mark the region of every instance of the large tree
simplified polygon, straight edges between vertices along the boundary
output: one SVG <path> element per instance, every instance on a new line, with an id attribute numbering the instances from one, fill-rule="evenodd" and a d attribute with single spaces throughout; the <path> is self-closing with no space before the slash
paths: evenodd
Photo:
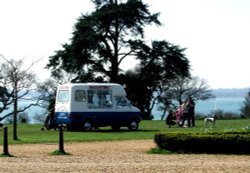
<path id="1" fill-rule="evenodd" d="M 138 50 L 137 54 L 137 58 L 140 62 L 134 71 L 128 71 L 125 75 L 120 83 L 125 83 L 126 85 L 128 96 L 133 103 L 134 104 L 139 107 L 145 119 L 151 119 L 151 114 L 157 100 L 160 96 L 166 82 L 172 79 L 178 78 L 180 76 L 189 76 L 189 62 L 184 53 L 185 49 L 181 48 L 177 45 L 172 44 L 166 41 L 153 41 L 150 47 L 144 44 L 136 45 Z"/>
<path id="2" fill-rule="evenodd" d="M 52 74 L 56 76 L 60 74 L 60 70 L 64 70 L 68 72 L 72 72 L 78 74 L 78 77 L 85 76 L 90 77 L 91 81 L 97 74 L 108 81 L 115 82 L 118 82 L 119 67 L 122 61 L 129 56 L 135 56 L 135 44 L 141 43 L 141 41 L 144 37 L 144 26 L 151 24 L 162 25 L 158 19 L 159 13 L 151 14 L 148 9 L 148 5 L 144 4 L 141 0 L 130 0 L 118 3 L 117 0 L 93 0 L 96 6 L 95 11 L 90 14 L 82 15 L 78 20 L 75 26 L 71 43 L 63 45 L 63 50 L 57 51 L 55 55 L 50 57 L 46 68 L 52 68 Z M 88 81 L 88 78 L 84 77 L 85 81 Z"/>
<path id="3" fill-rule="evenodd" d="M 139 106 L 145 118 L 149 120 L 152 108 L 151 102 L 155 91 L 160 89 L 165 80 L 179 76 L 189 76 L 189 62 L 184 53 L 185 50 L 176 45 L 168 43 L 167 41 L 153 41 L 149 47 L 144 40 L 144 27 L 151 24 L 162 25 L 158 19 L 160 13 L 151 14 L 148 9 L 148 5 L 144 4 L 141 0 L 129 0 L 118 3 L 117 0 L 93 0 L 96 6 L 95 11 L 89 14 L 80 16 L 76 24 L 70 44 L 64 44 L 62 50 L 57 51 L 55 55 L 50 57 L 46 68 L 52 69 L 52 75 L 60 77 L 62 70 L 78 75 L 73 81 L 89 82 L 90 81 L 100 81 L 115 82 L 128 85 L 128 95 L 132 102 Z M 126 74 L 119 73 L 119 66 L 128 57 L 139 60 L 139 68 Z"/>

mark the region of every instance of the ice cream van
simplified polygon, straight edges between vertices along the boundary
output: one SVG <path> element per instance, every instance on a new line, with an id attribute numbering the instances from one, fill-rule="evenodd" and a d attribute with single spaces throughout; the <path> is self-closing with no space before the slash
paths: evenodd
<path id="1" fill-rule="evenodd" d="M 113 130 L 118 130 L 122 127 L 128 127 L 129 130 L 137 130 L 141 119 L 141 115 L 139 109 L 131 105 L 130 101 L 126 97 L 126 93 L 123 86 L 118 84 L 112 83 L 67 83 L 57 87 L 57 93 L 55 107 L 55 120 L 57 124 L 65 124 L 69 130 L 81 129 L 85 131 L 90 131 L 94 128 L 109 126 L 111 126 Z"/>

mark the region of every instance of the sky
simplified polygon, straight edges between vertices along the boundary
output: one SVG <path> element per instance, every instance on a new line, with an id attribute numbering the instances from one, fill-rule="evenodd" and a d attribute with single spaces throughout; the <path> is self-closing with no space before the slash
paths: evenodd
<path id="1" fill-rule="evenodd" d="M 147 0 L 142 1 L 149 5 L 149 9 L 151 13 L 160 13 L 159 19 L 163 25 L 162 27 L 150 26 L 146 26 L 145 31 L 145 37 L 146 41 L 161 40 L 165 40 L 186 49 L 184 53 L 190 62 L 192 76 L 197 76 L 207 81 L 208 85 L 213 89 L 222 88 L 250 88 L 250 0 Z M 41 80 L 49 79 L 49 72 L 44 68 L 48 61 L 48 57 L 54 55 L 56 51 L 61 49 L 61 45 L 65 43 L 69 43 L 72 36 L 73 29 L 78 17 L 82 14 L 89 13 L 94 10 L 94 6 L 90 0 L 0 0 L 0 54 L 9 59 L 24 59 L 24 62 L 28 65 L 33 62 L 39 62 L 34 65 L 33 70 Z M 133 60 L 129 59 L 122 64 L 123 69 L 133 67 L 135 63 Z"/>

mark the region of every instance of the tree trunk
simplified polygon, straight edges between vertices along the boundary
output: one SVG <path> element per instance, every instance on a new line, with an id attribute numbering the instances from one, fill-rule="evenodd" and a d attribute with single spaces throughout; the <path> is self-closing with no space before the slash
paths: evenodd
<path id="1" fill-rule="evenodd" d="M 115 21 L 115 36 L 114 40 L 115 38 L 114 42 L 115 40 L 114 45 L 114 55 L 112 61 L 112 67 L 111 78 L 111 82 L 118 82 L 118 36 L 119 38 L 118 27 L 119 23 L 118 22 L 118 15 L 116 12 Z M 115 2 L 117 7 L 117 4 L 118 6 L 117 0 Z"/>
<path id="2" fill-rule="evenodd" d="M 14 97 L 13 112 L 13 140 L 18 140 L 17 133 L 17 110 L 18 106 L 17 97 L 17 82 L 15 82 L 14 91 Z"/>

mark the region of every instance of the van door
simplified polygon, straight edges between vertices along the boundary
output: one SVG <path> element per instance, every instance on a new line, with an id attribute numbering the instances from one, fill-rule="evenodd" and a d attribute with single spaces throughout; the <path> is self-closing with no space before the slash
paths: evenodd
<path id="1" fill-rule="evenodd" d="M 69 119 L 68 119 L 70 111 L 70 93 L 68 89 L 64 89 L 62 90 L 58 90 L 57 95 L 56 103 L 55 108 L 55 115 L 56 123 L 59 124 L 63 124 L 63 123 L 67 124 L 69 123 Z"/>
<path id="2" fill-rule="evenodd" d="M 90 88 L 88 91 L 88 105 L 89 115 L 91 115 L 92 119 L 97 126 L 104 126 L 112 124 L 113 120 L 113 116 L 112 112 L 115 112 L 113 111 L 112 94 L 112 90 L 111 90 L 108 88 L 97 87 L 93 88 L 93 86 L 91 90 Z"/>
<path id="3" fill-rule="evenodd" d="M 131 115 L 131 105 L 128 99 L 124 96 L 116 96 L 115 99 L 115 109 L 117 113 L 117 115 L 119 118 L 121 124 L 123 124 L 128 121 Z"/>

